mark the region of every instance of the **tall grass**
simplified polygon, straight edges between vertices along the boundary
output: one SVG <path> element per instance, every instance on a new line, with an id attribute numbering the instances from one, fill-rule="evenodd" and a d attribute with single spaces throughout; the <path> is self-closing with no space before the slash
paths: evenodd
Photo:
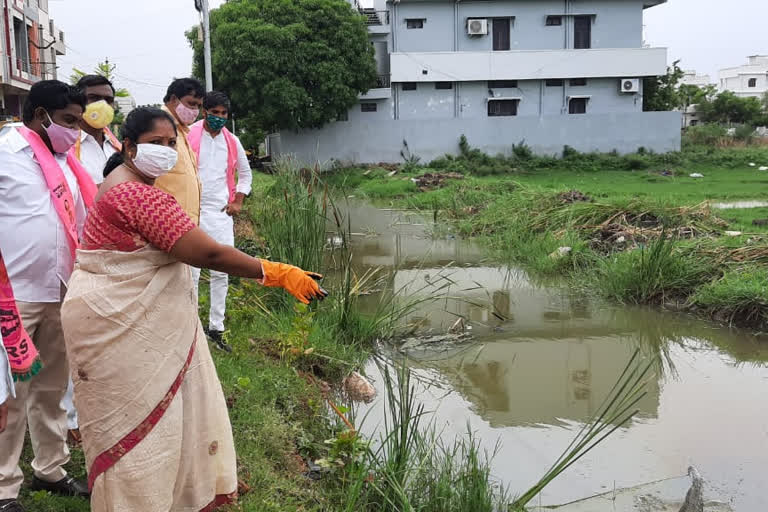
<path id="1" fill-rule="evenodd" d="M 737 323 L 750 326 L 759 327 L 768 323 L 768 271 L 764 268 L 753 266 L 729 271 L 719 280 L 707 284 L 698 289 L 692 298 L 693 304 L 718 319 L 730 323 Z"/>
<path id="2" fill-rule="evenodd" d="M 425 421 L 428 415 L 423 406 L 417 402 L 415 388 L 411 383 L 411 372 L 404 366 L 398 366 L 396 375 L 392 375 L 387 367 L 382 369 L 386 398 L 386 412 L 384 429 L 375 446 L 367 449 L 362 459 L 347 469 L 346 511 L 407 512 L 493 512 L 505 509 L 510 502 L 504 489 L 494 484 L 491 478 L 490 465 L 493 454 L 484 453 L 470 431 L 465 438 L 459 438 L 450 443 L 443 443 L 433 421 Z"/>
<path id="3" fill-rule="evenodd" d="M 710 261 L 699 258 L 691 251 L 678 247 L 673 239 L 662 233 L 661 237 L 638 249 L 632 251 L 619 253 L 599 260 L 592 277 L 592 282 L 605 296 L 619 301 L 640 304 L 658 304 L 687 297 L 698 287 L 710 280 L 716 268 Z"/>
<path id="4" fill-rule="evenodd" d="M 292 264 L 307 270 L 322 272 L 326 239 L 327 194 L 316 173 L 303 171 L 287 158 L 276 162 L 275 182 L 269 191 L 259 211 L 260 234 L 269 244 L 271 259 Z"/>

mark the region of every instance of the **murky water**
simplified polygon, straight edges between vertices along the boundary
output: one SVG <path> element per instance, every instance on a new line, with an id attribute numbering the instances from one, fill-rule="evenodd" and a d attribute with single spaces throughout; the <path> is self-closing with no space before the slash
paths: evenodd
<path id="1" fill-rule="evenodd" d="M 737 201 L 731 202 L 713 203 L 712 207 L 716 209 L 744 209 L 757 208 L 768 207 L 768 201 L 752 200 L 746 201 Z"/>
<path id="2" fill-rule="evenodd" d="M 541 504 L 560 504 L 602 492 L 684 474 L 693 463 L 707 480 L 706 494 L 747 512 L 768 511 L 768 341 L 740 331 L 722 328 L 688 316 L 639 308 L 608 306 L 568 290 L 538 285 L 521 271 L 490 264 L 480 247 L 462 240 L 434 240 L 428 235 L 431 226 L 421 217 L 405 212 L 379 210 L 363 204 L 351 205 L 354 240 L 354 263 L 362 273 L 367 268 L 383 268 L 385 287 L 416 298 L 438 294 L 442 300 L 420 304 L 403 324 L 420 332 L 444 333 L 460 318 L 465 318 L 473 336 L 471 343 L 448 349 L 431 348 L 409 353 L 409 361 L 416 374 L 437 384 L 420 384 L 420 398 L 446 436 L 463 435 L 470 427 L 490 451 L 500 442 L 493 466 L 493 475 L 518 494 L 531 486 L 549 467 L 607 395 L 634 350 L 639 347 L 647 354 L 660 354 L 664 360 L 639 407 L 641 412 L 628 427 L 622 428 L 554 482 L 542 493 Z M 382 403 L 373 403 L 367 422 L 369 430 L 382 418 Z M 376 293 L 362 298 L 364 307 L 374 308 L 380 297 Z M 376 379 L 376 366 L 367 370 Z"/>

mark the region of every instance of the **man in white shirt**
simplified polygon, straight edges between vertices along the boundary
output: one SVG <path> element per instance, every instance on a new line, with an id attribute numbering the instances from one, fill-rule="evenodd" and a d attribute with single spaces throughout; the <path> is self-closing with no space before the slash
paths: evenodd
<path id="1" fill-rule="evenodd" d="M 81 132 L 80 140 L 75 147 L 76 156 L 87 170 L 97 185 L 104 181 L 103 172 L 106 163 L 110 156 L 121 149 L 117 140 L 112 138 L 111 133 L 99 115 L 90 116 L 86 114 L 80 122 Z M 105 109 L 114 112 L 115 91 L 111 82 L 105 77 L 98 75 L 85 75 L 78 81 L 77 88 L 84 93 L 87 102 L 86 113 L 95 105 L 104 102 Z"/>
<path id="2" fill-rule="evenodd" d="M 104 180 L 103 171 L 106 164 L 111 155 L 121 150 L 121 144 L 107 126 L 114 116 L 114 109 L 115 91 L 112 82 L 102 75 L 85 75 L 78 82 L 76 86 L 86 97 L 86 112 L 80 122 L 80 138 L 75 144 L 74 150 L 75 156 L 87 170 L 96 185 L 100 184 Z M 73 384 L 70 378 L 67 391 L 62 401 L 62 405 L 67 412 L 67 418 L 69 433 L 69 439 L 75 444 L 80 442 L 80 434 L 78 428 L 77 412 L 74 406 Z M 104 112 L 108 112 L 108 119 L 103 116 Z M 94 110 L 96 106 L 101 107 L 100 111 Z"/>
<path id="3" fill-rule="evenodd" d="M 244 198 L 251 192 L 252 174 L 246 153 L 239 139 L 225 129 L 225 125 L 229 117 L 230 103 L 226 95 L 220 92 L 209 92 L 203 102 L 203 120 L 193 125 L 189 135 L 190 145 L 198 156 L 199 175 L 202 185 L 200 227 L 219 243 L 234 246 L 233 216 L 239 214 L 242 208 Z M 229 351 L 232 350 L 223 340 L 226 298 L 228 289 L 228 276 L 224 273 L 211 271 L 210 286 L 210 306 L 208 332 L 210 339 L 216 343 L 219 348 Z M 192 268 L 196 284 L 199 278 L 200 270 Z M 237 181 L 235 186 L 234 175 L 237 171 Z"/>
<path id="4" fill-rule="evenodd" d="M 87 485 L 68 476 L 63 467 L 70 459 L 66 440 L 67 425 L 66 414 L 60 403 L 67 387 L 69 368 L 60 318 L 60 307 L 74 263 L 70 236 L 57 208 L 35 151 L 19 128 L 10 131 L 0 141 L 0 246 L 23 324 L 39 351 L 44 366 L 34 379 L 16 384 L 16 397 L 8 401 L 8 423 L 4 432 L 0 433 L 0 512 L 24 512 L 17 499 L 24 477 L 19 464 L 28 424 L 34 454 L 32 488 L 65 495 L 88 496 Z M 76 176 L 67 162 L 66 154 L 77 139 L 80 120 L 85 107 L 85 99 L 80 91 L 62 82 L 51 80 L 36 83 L 30 90 L 23 112 L 24 125 L 42 140 L 46 157 L 55 160 L 66 183 L 54 187 L 55 196 L 67 198 L 68 191 L 74 204 L 65 199 L 64 208 L 80 234 L 86 217 L 85 203 Z"/>

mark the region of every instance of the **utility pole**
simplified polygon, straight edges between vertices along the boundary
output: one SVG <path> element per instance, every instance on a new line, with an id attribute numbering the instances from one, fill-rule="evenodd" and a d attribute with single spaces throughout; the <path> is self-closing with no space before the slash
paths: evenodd
<path id="1" fill-rule="evenodd" d="M 203 33 L 204 51 L 205 84 L 207 93 L 213 90 L 213 85 L 211 65 L 210 27 L 209 9 L 208 0 L 195 0 L 195 8 L 201 13 Z"/>

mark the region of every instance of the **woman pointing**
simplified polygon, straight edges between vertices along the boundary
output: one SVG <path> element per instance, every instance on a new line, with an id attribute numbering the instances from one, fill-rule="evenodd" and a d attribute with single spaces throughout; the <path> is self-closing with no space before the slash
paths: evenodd
<path id="1" fill-rule="evenodd" d="M 216 243 L 192 222 L 172 196 L 152 186 L 155 179 L 169 171 L 176 163 L 176 130 L 171 116 L 156 108 L 139 108 L 130 112 L 123 129 L 123 149 L 106 164 L 104 181 L 86 221 L 82 245 L 62 309 L 62 319 L 75 388 L 75 396 L 92 492 L 91 504 L 93 512 L 125 510 L 212 510 L 218 505 L 234 501 L 237 484 L 235 451 L 226 405 L 200 322 L 188 264 L 259 280 L 262 285 L 283 287 L 303 303 L 325 295 L 316 282 L 320 276 L 292 266 L 253 258 L 233 248 Z"/>

